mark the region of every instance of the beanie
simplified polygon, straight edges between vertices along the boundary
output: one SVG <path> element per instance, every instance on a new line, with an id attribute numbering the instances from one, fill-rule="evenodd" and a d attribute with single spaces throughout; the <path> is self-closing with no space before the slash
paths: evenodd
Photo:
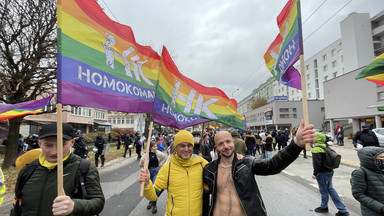
<path id="1" fill-rule="evenodd" d="M 179 144 L 184 143 L 189 143 L 193 145 L 194 145 L 194 140 L 193 136 L 189 131 L 185 130 L 183 130 L 179 131 L 175 136 L 174 141 L 174 147 L 176 148 Z"/>

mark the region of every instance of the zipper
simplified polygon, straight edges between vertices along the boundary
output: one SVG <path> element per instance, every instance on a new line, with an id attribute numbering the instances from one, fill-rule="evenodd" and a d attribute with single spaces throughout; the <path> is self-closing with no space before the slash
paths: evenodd
<path id="1" fill-rule="evenodd" d="M 247 214 L 247 213 L 245 209 L 242 201 L 239 196 L 237 186 L 236 188 L 236 184 L 235 186 L 236 190 L 236 194 L 239 200 L 243 210 L 245 214 L 246 216 Z M 234 171 L 236 167 L 239 162 L 240 161 L 236 162 L 232 169 L 232 178 L 234 183 L 234 185 L 236 181 L 235 180 L 234 178 L 235 174 L 234 176 L 235 172 Z M 244 163 L 243 165 L 242 163 L 243 167 L 242 165 L 239 170 L 236 171 L 236 173 L 245 167 Z"/>
<path id="2" fill-rule="evenodd" d="M 213 207 L 214 202 L 213 197 L 215 196 L 213 196 L 215 193 L 215 184 L 216 180 L 215 182 L 216 177 L 215 174 L 208 169 L 206 170 L 211 173 L 213 176 L 213 180 L 211 179 L 213 181 L 212 186 L 213 184 L 212 194 L 210 196 L 210 206 L 209 210 L 208 215 L 212 215 L 211 214 Z"/>
<path id="3" fill-rule="evenodd" d="M 192 194 L 190 192 L 190 184 L 189 173 L 187 169 L 185 169 L 187 174 L 187 180 L 188 190 L 188 194 Z M 190 215 L 191 209 L 191 201 L 190 196 L 186 196 L 188 197 L 188 207 L 189 205 L 188 211 L 188 215 Z"/>
<path id="4" fill-rule="evenodd" d="M 171 216 L 173 213 L 174 204 L 173 195 L 171 195 L 172 205 L 171 212 Z"/>
<path id="5" fill-rule="evenodd" d="M 259 193 L 258 195 L 257 193 L 258 200 L 259 198 L 260 205 L 263 211 L 266 212 L 266 210 L 262 200 Z"/>

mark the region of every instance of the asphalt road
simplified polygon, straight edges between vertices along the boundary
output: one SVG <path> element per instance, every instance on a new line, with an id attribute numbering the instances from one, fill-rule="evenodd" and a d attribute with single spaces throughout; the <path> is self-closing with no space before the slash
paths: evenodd
<path id="1" fill-rule="evenodd" d="M 321 215 L 325 216 L 330 215 L 334 215 L 337 211 L 331 200 L 329 204 L 330 213 L 326 214 L 320 214 L 313 211 L 320 203 L 320 196 L 317 186 L 317 182 L 311 178 L 312 172 L 312 160 L 299 157 L 296 161 L 280 174 L 272 176 L 255 176 L 260 189 L 269 215 L 278 216 L 291 216 Z M 139 196 L 140 190 L 140 186 L 137 182 L 137 178 L 140 168 L 135 156 L 134 158 L 119 159 L 100 169 L 100 174 L 101 182 L 106 201 L 104 209 L 101 215 L 105 216 L 118 215 L 143 216 L 148 215 L 153 215 L 150 210 L 145 209 L 148 202 L 145 198 Z M 351 215 L 360 215 L 360 209 L 359 204 L 352 196 L 349 181 L 353 168 L 341 165 L 335 172 L 333 183 L 335 188 L 338 192 Z M 165 191 L 160 197 L 158 201 L 158 213 L 154 215 L 164 215 L 167 195 Z M 10 204 L 6 204 L 0 207 L 0 215 L 9 215 Z"/>

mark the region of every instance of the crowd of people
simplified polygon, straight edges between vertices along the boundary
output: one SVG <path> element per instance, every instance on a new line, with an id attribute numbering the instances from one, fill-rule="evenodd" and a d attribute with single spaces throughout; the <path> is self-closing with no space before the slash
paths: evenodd
<path id="1" fill-rule="evenodd" d="M 153 214 L 157 213 L 157 199 L 165 189 L 167 193 L 166 215 L 268 215 L 254 175 L 264 176 L 278 174 L 292 163 L 304 149 L 306 143 L 312 144 L 313 179 L 317 181 L 321 199 L 320 206 L 313 210 L 318 213 L 328 213 L 329 196 L 339 211 L 334 215 L 338 216 L 349 215 L 347 208 L 333 186 L 332 179 L 335 171 L 325 165 L 327 141 L 325 134 L 313 131 L 313 125 L 304 126 L 303 120 L 297 129 L 265 131 L 225 131 L 191 132 L 184 130 L 175 133 L 153 135 L 150 139 L 148 157 L 141 155 L 147 138 L 137 133 L 132 134 L 118 133 L 116 137 L 117 149 L 124 145 L 123 157 L 132 157 L 132 150 L 136 150 L 137 159 L 142 168 L 137 181 L 144 186 L 144 197 L 150 201 L 146 208 L 151 209 Z M 104 207 L 105 200 L 101 186 L 97 167 L 101 158 L 101 168 L 105 165 L 106 146 L 113 140 L 109 134 L 108 141 L 99 133 L 94 144 L 95 164 L 90 163 L 87 159 L 89 150 L 80 130 L 76 131 L 68 124 L 63 124 L 63 160 L 64 172 L 69 174 L 65 181 L 62 195 L 57 196 L 55 187 L 57 180 L 57 127 L 56 123 L 43 126 L 38 134 L 25 138 L 19 137 L 20 158 L 15 163 L 20 170 L 15 191 L 15 201 L 10 215 L 69 215 L 98 215 Z M 384 186 L 382 179 L 384 168 L 384 149 L 377 147 L 377 138 L 363 126 L 353 139 L 354 143 L 363 145 L 357 151 L 362 165 L 352 173 L 351 184 L 353 196 L 361 203 L 362 215 L 384 215 L 383 193 L 379 192 Z M 336 136 L 344 133 L 342 126 L 336 126 Z M 36 203 L 35 196 L 39 196 L 44 203 Z M 340 136 L 338 140 L 339 146 L 344 144 Z M 148 166 L 144 168 L 145 160 L 148 160 Z M 24 142 L 29 144 L 26 149 Z M 22 154 L 28 149 L 28 154 Z"/>

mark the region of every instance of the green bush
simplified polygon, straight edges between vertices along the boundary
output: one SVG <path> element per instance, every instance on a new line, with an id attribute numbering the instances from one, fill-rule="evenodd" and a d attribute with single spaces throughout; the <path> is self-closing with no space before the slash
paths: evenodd
<path id="1" fill-rule="evenodd" d="M 108 135 L 102 132 L 90 132 L 92 133 L 84 134 L 83 138 L 84 142 L 88 144 L 89 145 L 94 145 L 94 144 L 96 140 L 96 136 L 97 138 L 98 134 L 102 134 L 103 138 L 107 141 L 108 139 Z"/>

